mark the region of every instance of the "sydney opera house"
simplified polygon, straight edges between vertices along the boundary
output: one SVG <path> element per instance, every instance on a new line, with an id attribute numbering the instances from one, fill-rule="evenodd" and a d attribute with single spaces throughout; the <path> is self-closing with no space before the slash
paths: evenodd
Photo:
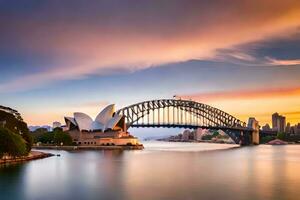
<path id="1" fill-rule="evenodd" d="M 78 145 L 138 145 L 138 140 L 127 132 L 125 117 L 115 113 L 115 106 L 116 105 L 112 104 L 103 109 L 97 116 L 94 121 L 91 117 L 84 113 L 76 112 L 74 113 L 74 117 L 65 117 L 66 127 L 66 131 L 70 134 L 72 138 L 74 143 Z"/>

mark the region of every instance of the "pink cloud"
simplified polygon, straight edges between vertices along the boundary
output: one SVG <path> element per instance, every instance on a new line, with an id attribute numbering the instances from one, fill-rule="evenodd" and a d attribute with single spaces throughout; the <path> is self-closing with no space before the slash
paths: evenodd
<path id="1" fill-rule="evenodd" d="M 270 65 L 276 65 L 276 66 L 280 65 L 285 66 L 296 65 L 300 65 L 300 59 L 284 59 L 286 60 L 281 59 L 277 59 L 269 57 L 266 57 L 267 60 Z"/>
<path id="2" fill-rule="evenodd" d="M 40 56 L 39 54 L 51 55 L 52 59 L 62 61 L 46 70 L 7 81 L 0 85 L 0 92 L 14 91 L 37 87 L 57 81 L 84 78 L 93 73 L 104 74 L 111 69 L 116 69 L 132 71 L 148 68 L 150 66 L 157 66 L 169 63 L 185 61 L 193 59 L 214 59 L 217 49 L 225 49 L 241 44 L 265 39 L 271 37 L 286 35 L 287 32 L 294 32 L 300 25 L 300 2 L 292 0 L 282 1 L 254 0 L 221 5 L 211 3 L 208 9 L 203 4 L 187 5 L 178 5 L 179 7 L 188 6 L 190 12 L 180 12 L 175 20 L 162 13 L 156 13 L 156 9 L 150 11 L 146 9 L 147 15 L 142 14 L 134 10 L 133 15 L 119 16 L 114 15 L 106 16 L 105 20 L 99 18 L 99 23 L 95 19 L 92 24 L 80 19 L 76 20 L 47 20 L 36 18 L 30 20 L 26 18 L 17 20 L 10 23 L 6 21 L 0 21 L 0 25 L 5 27 L 10 24 L 8 29 L 12 35 L 16 34 L 17 47 L 20 52 L 28 52 L 32 55 Z M 236 53 L 231 56 L 250 61 L 254 59 L 246 54 Z M 285 64 L 298 63 L 298 60 L 284 62 L 274 59 L 270 62 Z M 156 22 L 146 17 L 160 15 Z"/>

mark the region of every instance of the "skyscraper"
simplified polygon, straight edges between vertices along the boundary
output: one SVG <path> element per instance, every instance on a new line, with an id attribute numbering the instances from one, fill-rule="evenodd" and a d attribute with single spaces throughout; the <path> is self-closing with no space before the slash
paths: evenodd
<path id="1" fill-rule="evenodd" d="M 282 132 L 284 132 L 286 127 L 286 118 L 284 116 L 277 114 L 279 113 L 274 113 L 272 116 L 272 127 L 273 131 Z"/>
<path id="2" fill-rule="evenodd" d="M 289 134 L 291 130 L 291 126 L 290 123 L 287 123 L 287 125 L 285 129 L 285 133 Z"/>

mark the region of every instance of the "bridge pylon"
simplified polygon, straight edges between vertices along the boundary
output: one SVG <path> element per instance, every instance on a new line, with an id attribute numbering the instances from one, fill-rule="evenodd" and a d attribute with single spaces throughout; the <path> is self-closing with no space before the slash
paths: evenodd
<path id="1" fill-rule="evenodd" d="M 252 135 L 251 133 L 252 138 L 251 136 L 252 140 L 251 143 L 257 145 L 260 143 L 259 138 L 260 138 L 259 134 L 259 130 L 260 128 L 259 123 L 254 117 L 250 117 L 248 121 L 248 128 L 251 128 L 252 130 Z"/>

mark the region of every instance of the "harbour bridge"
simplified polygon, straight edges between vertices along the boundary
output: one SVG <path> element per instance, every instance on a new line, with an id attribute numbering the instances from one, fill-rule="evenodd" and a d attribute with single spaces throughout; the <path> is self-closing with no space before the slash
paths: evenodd
<path id="1" fill-rule="evenodd" d="M 211 106 L 201 103 L 189 100 L 167 99 L 162 99 L 158 100 L 151 100 L 138 103 L 128 106 L 115 112 L 124 116 L 127 128 L 134 127 L 153 127 L 176 128 L 182 128 L 195 129 L 200 128 L 222 130 L 229 135 L 229 136 L 235 143 L 243 145 L 255 144 L 259 144 L 259 126 L 257 121 L 253 118 L 249 118 L 248 124 L 221 110 Z"/>

